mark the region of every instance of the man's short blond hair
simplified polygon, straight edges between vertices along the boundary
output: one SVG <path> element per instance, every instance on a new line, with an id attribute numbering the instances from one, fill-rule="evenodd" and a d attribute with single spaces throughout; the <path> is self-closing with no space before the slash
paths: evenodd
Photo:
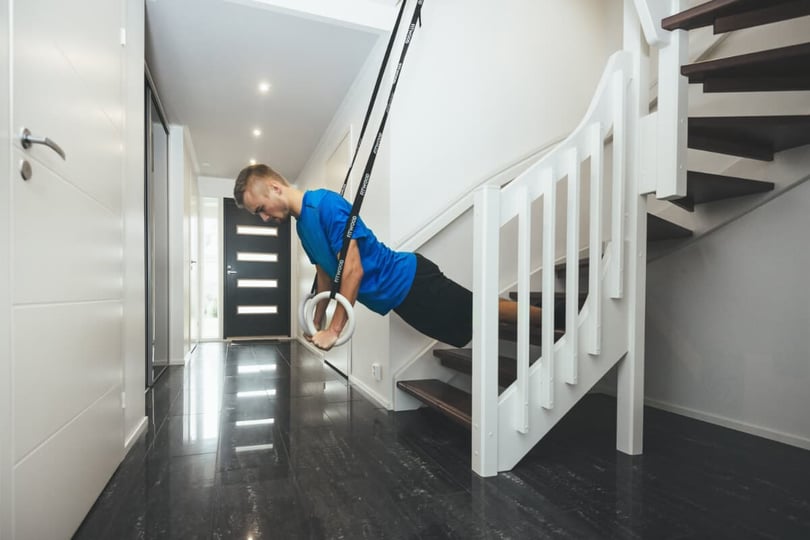
<path id="1" fill-rule="evenodd" d="M 285 186 L 289 186 L 288 181 L 280 174 L 267 165 L 261 164 L 246 166 L 240 172 L 236 180 L 234 188 L 234 198 L 238 207 L 243 209 L 244 205 L 244 194 L 256 180 L 267 179 L 273 179 Z"/>

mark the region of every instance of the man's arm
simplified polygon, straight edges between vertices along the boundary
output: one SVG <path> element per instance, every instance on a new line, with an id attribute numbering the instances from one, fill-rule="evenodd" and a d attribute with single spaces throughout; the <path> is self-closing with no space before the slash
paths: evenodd
<path id="1" fill-rule="evenodd" d="M 351 240 L 345 262 L 339 292 L 354 306 L 363 276 L 362 262 L 356 240 Z M 312 338 L 312 342 L 318 347 L 324 350 L 328 350 L 332 348 L 344 327 L 348 318 L 347 314 L 342 305 L 338 304 L 332 319 L 328 328 L 318 331 Z M 318 306 L 322 317 L 324 311 Z M 316 312 L 315 320 L 320 322 Z M 319 275 L 319 290 L 320 288 L 320 273 Z M 331 286 L 331 279 L 327 288 Z"/>
<path id="2" fill-rule="evenodd" d="M 316 265 L 316 293 L 320 293 L 331 289 L 331 279 L 326 272 L 321 266 Z M 320 329 L 325 312 L 328 305 L 328 300 L 325 300 L 318 303 L 313 316 L 314 325 L 316 329 Z M 304 329 L 305 336 L 308 340 L 312 337 L 306 334 L 306 329 Z"/>

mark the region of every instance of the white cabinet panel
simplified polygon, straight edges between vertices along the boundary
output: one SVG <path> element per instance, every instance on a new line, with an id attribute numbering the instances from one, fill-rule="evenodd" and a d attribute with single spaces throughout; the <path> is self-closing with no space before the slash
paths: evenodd
<path id="1" fill-rule="evenodd" d="M 121 425 L 121 411 L 119 401 L 120 386 L 112 389 L 86 411 L 15 467 L 13 486 L 14 496 L 15 538 L 21 540 L 35 539 L 44 540 L 69 538 L 78 527 L 123 457 Z"/>
<path id="2" fill-rule="evenodd" d="M 121 171 L 123 155 L 122 122 L 121 47 L 109 39 L 116 39 L 120 28 L 120 17 L 112 24 L 83 24 L 73 19 L 102 16 L 113 19 L 109 6 L 117 13 L 120 9 L 120 2 L 92 0 L 100 9 L 78 8 L 75 3 L 38 0 L 15 2 L 15 26 L 26 28 L 26 32 L 15 32 L 13 54 L 14 73 L 13 84 L 14 100 L 12 128 L 16 136 L 23 127 L 30 129 L 35 136 L 48 137 L 60 145 L 67 155 L 66 162 L 50 149 L 37 145 L 26 151 L 26 155 L 41 162 L 115 212 L 119 212 L 121 205 L 121 185 L 118 179 Z"/>
<path id="3" fill-rule="evenodd" d="M 14 194 L 13 223 L 15 239 L 12 251 L 12 266 L 15 283 L 13 303 L 64 302 L 120 298 L 122 283 L 122 225 L 121 218 L 54 174 L 39 163 L 33 162 L 33 177 L 26 182 L 16 175 L 12 175 L 12 187 Z M 14 164 L 23 158 L 19 152 L 15 151 Z M 111 183 L 121 184 L 117 177 L 109 179 Z"/>
<path id="4" fill-rule="evenodd" d="M 122 306 L 120 302 L 93 302 L 91 303 L 47 305 L 16 307 L 13 312 L 13 351 L 15 382 L 13 405 L 16 430 L 14 460 L 17 462 L 88 407 L 114 386 L 120 384 Z"/>

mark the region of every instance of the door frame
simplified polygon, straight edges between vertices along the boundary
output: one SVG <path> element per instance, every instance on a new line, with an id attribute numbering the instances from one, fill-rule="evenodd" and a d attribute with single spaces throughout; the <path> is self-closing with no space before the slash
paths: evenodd
<path id="1" fill-rule="evenodd" d="M 154 274 L 153 270 L 154 256 L 153 252 L 154 246 L 150 239 L 150 217 L 153 210 L 153 205 L 150 200 L 149 169 L 152 153 L 152 124 L 149 120 L 153 104 L 166 133 L 167 146 L 166 151 L 166 170 L 168 183 L 169 153 L 168 141 L 169 133 L 167 117 L 155 88 L 148 66 L 145 66 L 144 77 L 144 143 L 145 147 L 144 160 L 144 260 L 145 342 L 145 387 L 150 388 L 165 371 L 169 364 L 170 356 L 170 344 L 171 338 L 168 318 L 170 314 L 167 305 L 166 316 L 166 364 L 158 375 L 154 376 L 154 348 L 152 343 L 154 336 L 154 320 L 152 296 L 154 292 Z M 171 251 L 168 245 L 168 212 L 167 210 L 166 229 L 167 255 Z M 167 276 L 166 288 L 168 293 L 169 285 Z M 168 205 L 168 189 L 165 197 Z M 169 297 L 167 293 L 167 303 Z"/>
<path id="2" fill-rule="evenodd" d="M 0 17 L 0 128 L 0 169 L 9 180 L 0 182 L 0 229 L 0 260 L 6 261 L 0 265 L 0 538 L 12 538 L 12 519 L 13 507 L 12 502 L 13 466 L 11 430 L 12 363 L 11 334 L 11 300 L 10 265 L 11 247 L 10 242 L 11 190 L 11 182 L 15 180 L 10 160 L 12 127 L 10 120 L 10 97 L 9 92 L 11 69 L 9 40 L 10 36 L 10 17 Z M 9 0 L 0 0 L 0 13 L 9 14 Z"/>

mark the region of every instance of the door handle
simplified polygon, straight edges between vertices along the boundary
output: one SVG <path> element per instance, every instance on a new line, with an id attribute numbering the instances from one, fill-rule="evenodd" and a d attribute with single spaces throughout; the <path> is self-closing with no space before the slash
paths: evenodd
<path id="1" fill-rule="evenodd" d="M 66 160 L 66 154 L 58 144 L 46 137 L 34 137 L 29 129 L 24 128 L 20 135 L 22 147 L 25 149 L 29 149 L 34 144 L 41 144 L 48 147 L 54 151 L 64 160 Z"/>
<path id="2" fill-rule="evenodd" d="M 227 274 L 237 274 L 238 272 L 234 270 L 227 270 Z"/>

